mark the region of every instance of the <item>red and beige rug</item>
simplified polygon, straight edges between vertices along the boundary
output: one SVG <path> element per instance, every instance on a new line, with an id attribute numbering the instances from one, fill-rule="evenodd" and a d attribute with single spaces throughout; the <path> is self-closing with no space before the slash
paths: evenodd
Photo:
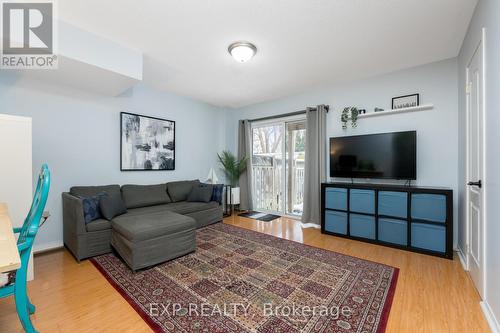
<path id="1" fill-rule="evenodd" d="M 156 332 L 347 332 L 384 332 L 386 326 L 399 272 L 397 268 L 352 257 L 286 240 L 225 224 L 220 223 L 197 230 L 198 248 L 196 252 L 149 269 L 133 273 L 116 255 L 108 254 L 91 259 L 95 266 Z"/>

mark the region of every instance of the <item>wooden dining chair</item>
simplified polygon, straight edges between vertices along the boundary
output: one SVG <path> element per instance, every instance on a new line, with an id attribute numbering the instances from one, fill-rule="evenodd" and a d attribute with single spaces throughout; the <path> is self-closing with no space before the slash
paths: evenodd
<path id="1" fill-rule="evenodd" d="M 21 260 L 21 267 L 10 274 L 8 284 L 0 288 L 0 298 L 4 298 L 13 295 L 15 299 L 17 313 L 25 331 L 29 333 L 37 332 L 33 326 L 29 316 L 35 312 L 35 306 L 30 303 L 27 293 L 27 276 L 28 264 L 33 244 L 39 228 L 44 219 L 43 214 L 47 200 L 50 186 L 50 172 L 48 167 L 44 164 L 40 171 L 37 185 L 30 210 L 21 228 L 14 228 L 14 232 L 19 234 L 17 245 Z"/>

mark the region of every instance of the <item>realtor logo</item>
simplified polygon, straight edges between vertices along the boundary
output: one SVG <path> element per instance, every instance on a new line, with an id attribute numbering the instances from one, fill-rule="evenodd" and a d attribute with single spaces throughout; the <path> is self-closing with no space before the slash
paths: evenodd
<path id="1" fill-rule="evenodd" d="M 57 68 L 57 57 L 54 53 L 54 27 L 53 4 L 50 0 L 49 1 L 28 3 L 20 2 L 2 2 L 2 52 L 1 67 L 5 69 L 53 69 Z"/>

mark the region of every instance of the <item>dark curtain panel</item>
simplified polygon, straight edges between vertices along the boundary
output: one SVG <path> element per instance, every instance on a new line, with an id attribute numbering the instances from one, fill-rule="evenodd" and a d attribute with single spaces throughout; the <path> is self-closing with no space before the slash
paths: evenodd
<path id="1" fill-rule="evenodd" d="M 238 158 L 240 159 L 244 157 L 244 156 L 248 157 L 247 167 L 246 171 L 241 175 L 239 180 L 240 192 L 240 209 L 245 210 L 253 210 L 252 185 L 252 171 L 251 167 L 252 161 L 252 143 L 251 122 L 248 120 L 239 120 L 238 139 Z"/>
<path id="2" fill-rule="evenodd" d="M 321 183 L 326 180 L 326 128 L 327 106 L 323 105 L 318 105 L 316 109 L 310 108 L 306 108 L 306 151 L 304 189 L 304 204 L 302 218 L 302 223 L 310 223 L 320 225 L 321 218 L 320 214 L 321 188 Z"/>

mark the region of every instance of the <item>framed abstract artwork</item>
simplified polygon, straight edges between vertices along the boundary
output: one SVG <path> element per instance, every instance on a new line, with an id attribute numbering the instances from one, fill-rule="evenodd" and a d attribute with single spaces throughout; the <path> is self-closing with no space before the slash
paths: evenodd
<path id="1" fill-rule="evenodd" d="M 121 132 L 120 156 L 121 160 L 121 171 L 146 171 L 175 170 L 175 121 L 124 112 L 121 112 Z"/>

